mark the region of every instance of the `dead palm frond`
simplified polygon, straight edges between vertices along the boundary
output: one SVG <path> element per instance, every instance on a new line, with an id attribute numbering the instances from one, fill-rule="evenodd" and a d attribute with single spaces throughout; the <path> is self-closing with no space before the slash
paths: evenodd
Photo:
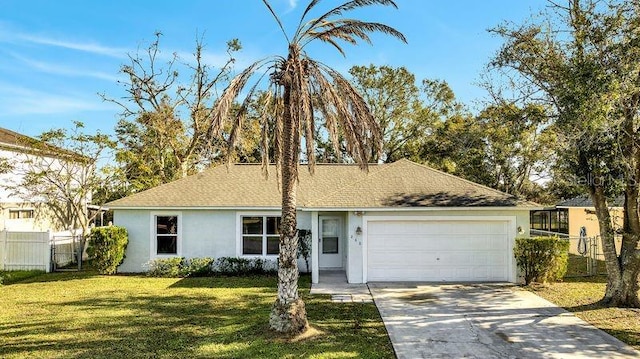
<path id="1" fill-rule="evenodd" d="M 340 138 L 344 139 L 347 152 L 366 169 L 370 154 L 382 151 L 382 137 L 379 126 L 371 114 L 365 101 L 347 79 L 330 67 L 307 56 L 303 49 L 311 42 L 318 40 L 329 44 L 345 55 L 341 43 L 357 44 L 359 40 L 371 43 L 369 33 L 378 32 L 390 35 L 406 42 L 405 37 L 392 27 L 383 24 L 342 18 L 343 14 L 355 9 L 375 5 L 398 7 L 393 0 L 355 0 L 346 2 L 311 20 L 305 19 L 321 0 L 311 0 L 305 9 L 293 37 L 288 37 L 282 23 L 268 2 L 263 0 L 285 37 L 289 46 L 287 57 L 277 56 L 257 61 L 235 76 L 216 103 L 212 113 L 211 135 L 219 134 L 220 129 L 230 126 L 232 130 L 227 141 L 231 151 L 237 140 L 243 122 L 246 118 L 246 107 L 257 92 L 264 93 L 264 86 L 259 86 L 263 80 L 268 79 L 267 96 L 263 96 L 258 107 L 262 138 L 262 159 L 264 171 L 268 169 L 267 163 L 272 160 L 279 166 L 283 151 L 293 150 L 298 155 L 303 138 L 305 145 L 304 151 L 309 168 L 313 173 L 315 162 L 315 148 L 316 118 L 323 120 L 336 154 L 340 154 Z M 296 149 L 282 149 L 282 129 L 283 111 L 289 111 L 287 118 L 294 122 L 297 132 Z M 246 87 L 250 86 L 239 110 L 232 112 L 233 104 Z M 282 98 L 286 86 L 289 97 L 289 108 L 283 108 Z M 274 146 L 274 159 L 269 156 L 270 138 Z M 255 83 L 249 85 L 253 78 Z M 286 75 L 287 83 L 283 80 Z"/>

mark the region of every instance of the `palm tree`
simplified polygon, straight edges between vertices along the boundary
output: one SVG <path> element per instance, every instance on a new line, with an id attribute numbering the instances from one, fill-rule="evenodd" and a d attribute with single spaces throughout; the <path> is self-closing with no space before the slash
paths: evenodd
<path id="1" fill-rule="evenodd" d="M 348 152 L 365 170 L 370 154 L 381 152 L 382 138 L 380 129 L 362 97 L 340 73 L 324 64 L 309 57 L 304 50 L 308 44 L 317 40 L 330 44 L 344 56 L 340 42 L 355 44 L 360 40 L 371 43 L 368 33 L 379 32 L 393 36 L 406 43 L 405 37 L 395 29 L 381 23 L 367 22 L 341 17 L 343 13 L 359 8 L 372 5 L 397 6 L 393 0 L 353 0 L 336 7 L 317 18 L 306 21 L 306 17 L 321 0 L 311 0 L 302 15 L 296 30 L 291 38 L 287 34 L 280 20 L 267 0 L 263 0 L 287 40 L 288 46 L 288 56 L 274 56 L 257 61 L 233 78 L 214 106 L 211 136 L 217 136 L 223 128 L 231 128 L 227 144 L 233 149 L 254 97 L 260 103 L 258 116 L 262 132 L 262 160 L 264 173 L 268 176 L 269 152 L 269 143 L 273 141 L 273 153 L 282 191 L 282 212 L 280 233 L 278 281 L 278 296 L 273 306 L 269 322 L 272 329 L 284 333 L 297 333 L 305 330 L 307 322 L 304 304 L 298 295 L 298 288 L 296 199 L 298 166 L 303 138 L 309 171 L 313 174 L 315 162 L 314 135 L 316 131 L 315 116 L 322 118 L 336 153 L 340 153 L 340 136 L 344 139 Z M 248 88 L 247 96 L 238 108 L 232 105 L 244 88 Z M 260 87 L 260 83 L 267 78 L 266 87 Z"/>

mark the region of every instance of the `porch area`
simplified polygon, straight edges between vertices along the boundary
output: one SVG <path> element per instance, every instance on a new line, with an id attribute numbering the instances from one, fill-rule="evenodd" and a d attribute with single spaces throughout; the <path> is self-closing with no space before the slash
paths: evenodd
<path id="1" fill-rule="evenodd" d="M 312 283 L 310 294 L 315 295 L 331 295 L 332 302 L 341 302 L 348 303 L 352 302 L 367 303 L 373 302 L 373 300 L 367 284 L 351 284 L 347 282 L 347 278 L 344 270 L 320 270 L 318 283 Z"/>

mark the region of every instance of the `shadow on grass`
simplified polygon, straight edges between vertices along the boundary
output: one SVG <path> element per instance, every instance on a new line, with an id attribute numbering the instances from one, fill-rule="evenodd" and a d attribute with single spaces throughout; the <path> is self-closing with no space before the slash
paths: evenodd
<path id="1" fill-rule="evenodd" d="M 277 276 L 264 276 L 227 276 L 205 277 L 194 277 L 182 278 L 170 286 L 170 288 L 254 288 L 258 287 L 265 288 L 277 288 Z"/>
<path id="2" fill-rule="evenodd" d="M 15 305 L 24 305 L 10 316 L 0 316 L 0 358 L 41 357 L 90 358 L 184 358 L 267 358 L 323 356 L 334 358 L 382 358 L 393 357 L 392 349 L 374 305 L 331 303 L 327 298 L 309 297 L 304 278 L 301 282 L 302 292 L 312 324 L 320 333 L 308 339 L 292 342 L 278 336 L 268 329 L 268 320 L 271 307 L 276 295 L 276 278 L 269 277 L 186 278 L 166 287 L 166 280 L 136 276 L 97 277 L 90 281 L 68 282 L 72 279 L 91 278 L 89 273 L 62 273 L 62 277 L 55 275 L 36 288 L 25 287 L 27 291 L 38 289 L 53 296 L 50 300 L 39 298 L 39 302 L 31 301 L 35 294 L 15 289 L 10 294 L 20 298 Z"/>
<path id="3" fill-rule="evenodd" d="M 8 283 L 13 285 L 18 284 L 37 283 L 54 282 L 63 281 L 80 280 L 89 278 L 99 275 L 94 271 L 79 271 L 77 272 L 58 272 L 48 273 L 40 272 L 35 275 L 26 277 L 14 282 Z"/>

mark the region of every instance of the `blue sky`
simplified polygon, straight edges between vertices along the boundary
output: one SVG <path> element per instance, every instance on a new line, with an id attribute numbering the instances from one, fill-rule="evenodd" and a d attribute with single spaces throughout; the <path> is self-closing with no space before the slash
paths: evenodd
<path id="1" fill-rule="evenodd" d="M 225 45 L 227 40 L 238 37 L 244 49 L 237 55 L 237 70 L 255 60 L 274 53 L 285 54 L 285 40 L 261 0 L 190 0 L 182 1 L 160 0 L 0 0 L 0 126 L 32 136 L 52 128 L 67 127 L 77 120 L 85 123 L 88 130 L 112 133 L 120 110 L 112 104 L 103 102 L 97 93 L 103 93 L 116 98 L 124 95 L 117 83 L 120 65 L 127 63 L 127 54 L 146 47 L 153 38 L 156 31 L 162 31 L 161 49 L 167 57 L 174 52 L 188 56 L 193 50 L 196 37 L 204 33 L 207 62 L 215 66 L 225 59 Z M 369 21 L 383 22 L 403 32 L 408 40 L 408 45 L 385 36 L 373 36 L 374 45 L 346 46 L 346 59 L 328 46 L 310 48 L 311 54 L 344 73 L 353 65 L 381 65 L 404 66 L 416 75 L 417 79 L 434 78 L 447 80 L 460 100 L 471 106 L 486 95 L 476 84 L 483 69 L 502 42 L 485 30 L 506 20 L 520 23 L 544 8 L 544 0 L 396 0 L 399 8 L 375 7 L 353 13 L 354 17 Z M 294 28 L 307 0 L 271 0 L 272 5 L 290 31 Z M 318 9 L 327 10 L 340 2 L 333 0 L 322 0 Z"/>

